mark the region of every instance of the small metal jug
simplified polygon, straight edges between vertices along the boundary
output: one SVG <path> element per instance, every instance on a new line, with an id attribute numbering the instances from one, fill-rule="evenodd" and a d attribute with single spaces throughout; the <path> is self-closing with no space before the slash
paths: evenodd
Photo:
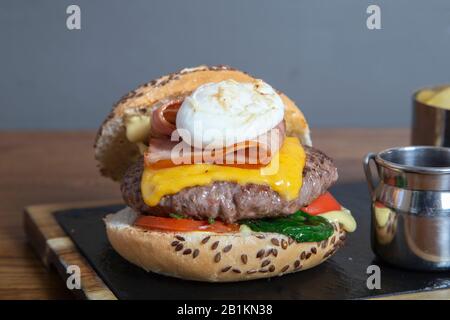
<path id="1" fill-rule="evenodd" d="M 379 153 L 369 153 L 365 158 L 363 164 L 371 196 L 372 204 L 371 237 L 372 249 L 377 256 L 388 263 L 405 268 L 420 270 L 450 270 L 450 148 L 425 146 L 414 146 L 387 149 Z M 375 164 L 378 172 L 379 182 L 375 186 L 370 164 L 372 160 Z"/>

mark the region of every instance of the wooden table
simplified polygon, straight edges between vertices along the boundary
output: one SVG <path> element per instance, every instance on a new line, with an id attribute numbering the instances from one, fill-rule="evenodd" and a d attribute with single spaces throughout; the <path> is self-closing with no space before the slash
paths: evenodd
<path id="1" fill-rule="evenodd" d="M 92 148 L 95 132 L 37 132 L 0 132 L 0 299 L 53 299 L 72 298 L 71 294 L 65 289 L 64 284 L 56 273 L 45 269 L 31 249 L 24 234 L 22 223 L 22 211 L 25 206 L 33 204 L 61 202 L 121 199 L 119 189 L 116 184 L 100 176 L 97 171 Z M 313 144 L 334 158 L 340 174 L 340 181 L 355 181 L 364 179 L 361 162 L 362 157 L 369 151 L 378 151 L 388 147 L 409 144 L 409 131 L 405 129 L 317 129 L 313 131 Z"/>

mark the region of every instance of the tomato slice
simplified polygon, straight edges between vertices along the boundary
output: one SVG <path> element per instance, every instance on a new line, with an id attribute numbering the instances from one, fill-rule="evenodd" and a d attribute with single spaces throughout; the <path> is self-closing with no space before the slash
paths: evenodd
<path id="1" fill-rule="evenodd" d="M 326 192 L 320 196 L 307 206 L 301 208 L 301 211 L 305 212 L 311 215 L 315 215 L 331 211 L 340 210 L 341 210 L 341 206 L 337 200 L 328 192 Z"/>
<path id="2" fill-rule="evenodd" d="M 220 221 L 214 221 L 212 224 L 207 221 L 202 221 L 190 219 L 180 218 L 181 219 L 162 217 L 140 215 L 136 220 L 134 224 L 137 226 L 144 228 L 165 231 L 208 231 L 221 233 L 230 232 L 236 232 L 240 229 L 238 224 L 226 224 Z"/>
<path id="3" fill-rule="evenodd" d="M 375 207 L 378 208 L 386 208 L 386 207 L 383 203 L 376 201 L 375 203 Z"/>

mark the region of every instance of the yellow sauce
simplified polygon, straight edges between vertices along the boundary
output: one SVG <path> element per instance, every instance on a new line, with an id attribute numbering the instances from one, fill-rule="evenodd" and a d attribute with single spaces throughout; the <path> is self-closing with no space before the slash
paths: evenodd
<path id="1" fill-rule="evenodd" d="M 356 230 L 357 225 L 355 220 L 348 209 L 344 208 L 340 209 L 342 210 L 336 211 L 332 211 L 321 214 L 319 215 L 327 219 L 328 221 L 333 222 L 337 222 L 341 224 L 343 228 L 346 232 L 352 232 Z"/>
<path id="2" fill-rule="evenodd" d="M 450 86 L 440 86 L 442 87 L 430 88 L 421 90 L 416 96 L 416 99 L 420 102 L 427 105 L 445 109 L 450 109 Z"/>
<path id="3" fill-rule="evenodd" d="M 135 143 L 139 143 L 143 142 L 147 140 L 150 132 L 150 117 L 146 115 L 133 115 L 124 117 L 126 132 L 127 139 L 131 142 Z"/>

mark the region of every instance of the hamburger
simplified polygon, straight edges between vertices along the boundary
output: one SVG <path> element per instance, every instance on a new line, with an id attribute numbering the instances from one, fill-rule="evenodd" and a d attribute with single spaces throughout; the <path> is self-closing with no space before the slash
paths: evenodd
<path id="1" fill-rule="evenodd" d="M 322 152 L 312 147 L 308 124 L 303 114 L 292 100 L 263 81 L 228 66 L 200 66 L 182 70 L 144 84 L 121 98 L 100 128 L 95 141 L 95 154 L 101 174 L 119 182 L 126 208 L 118 212 L 107 215 L 105 221 L 107 236 L 114 250 L 128 261 L 148 271 L 179 278 L 199 281 L 220 282 L 240 281 L 277 276 L 309 269 L 331 257 L 344 242 L 347 233 L 355 230 L 356 224 L 351 214 L 327 190 L 336 182 L 338 175 L 332 160 Z"/>

